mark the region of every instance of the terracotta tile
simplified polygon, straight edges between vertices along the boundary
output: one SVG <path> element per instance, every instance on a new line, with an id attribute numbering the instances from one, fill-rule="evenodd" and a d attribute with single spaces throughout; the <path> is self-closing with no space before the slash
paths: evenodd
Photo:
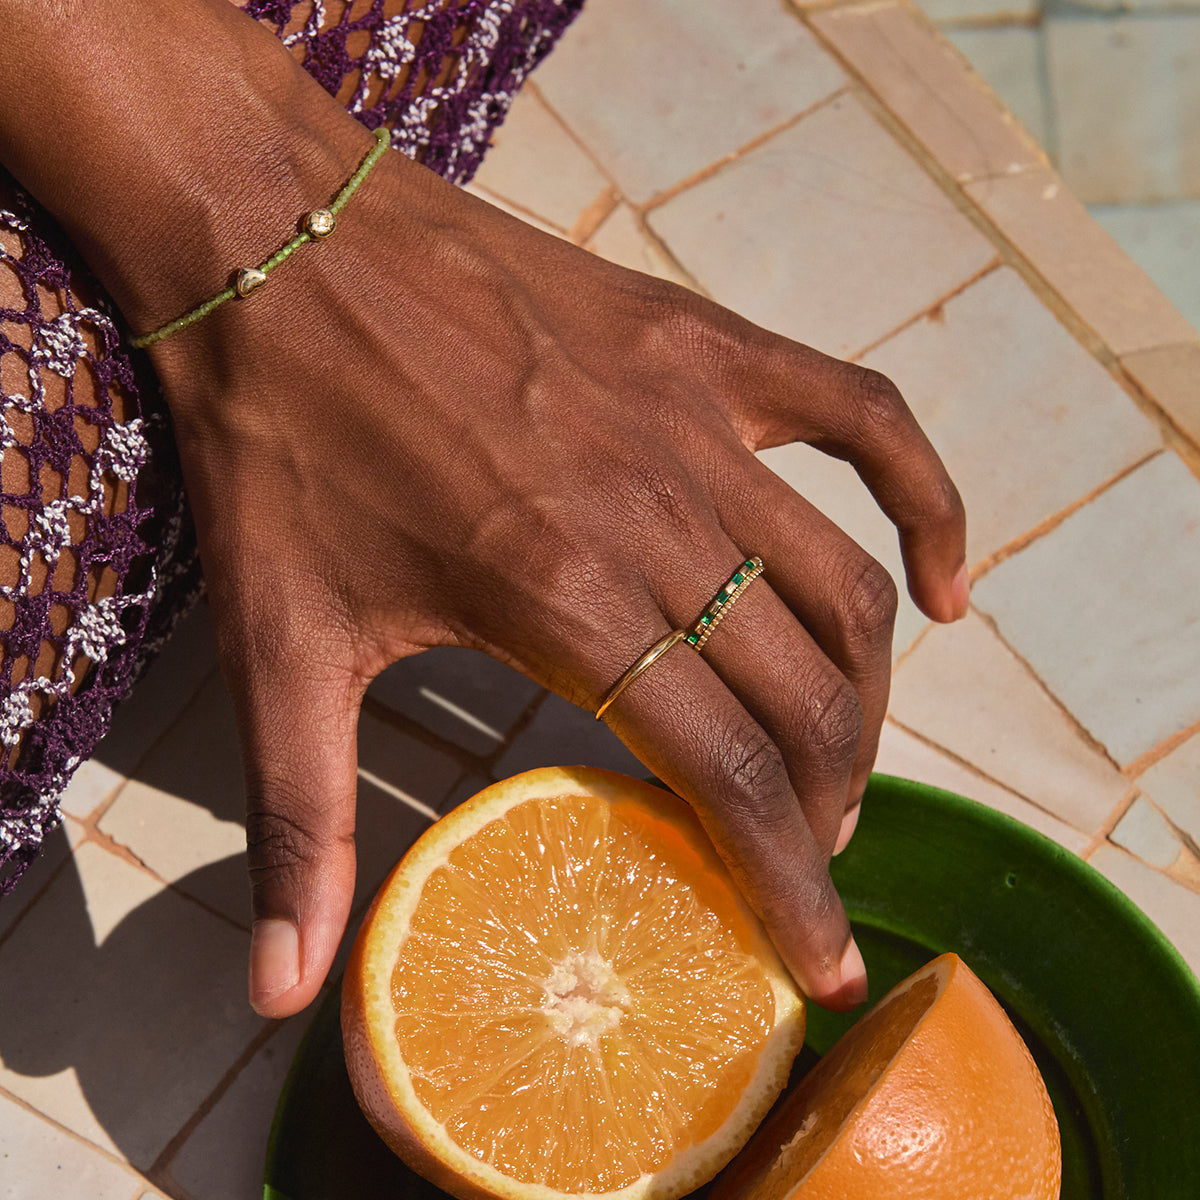
<path id="1" fill-rule="evenodd" d="M 758 324 L 841 357 L 852 356 L 960 285 L 993 260 L 994 248 L 951 204 L 944 194 L 853 96 L 841 96 L 649 214 L 649 222 L 682 264 L 714 298 Z"/>
<path id="2" fill-rule="evenodd" d="M 1200 622 L 1196 617 L 1196 596 L 1200 594 L 1200 557 L 1191 552 L 1200 537 L 1200 484 L 1176 455 L 1166 451 L 1107 490 L 1047 534 L 993 569 L 974 585 L 973 602 L 996 619 L 1003 635 L 1061 701 L 1118 762 L 1126 765 L 1200 718 Z"/>
<path id="3" fill-rule="evenodd" d="M 31 1200 L 70 1195 L 95 1200 L 129 1200 L 137 1185 L 137 1177 L 123 1166 L 4 1097 L 0 1097 L 0 1160 L 3 1164 L 4 1195 L 15 1200 Z"/>
<path id="4" fill-rule="evenodd" d="M 1042 29 L 1014 25 L 1006 27 L 964 28 L 947 29 L 943 33 L 982 77 L 1040 147 L 1047 144 L 1049 107 L 1044 82 Z"/>
<path id="5" fill-rule="evenodd" d="M 1195 119 L 1200 110 L 1200 13 L 1140 13 L 1135 16 L 1116 15 L 1102 19 L 1051 16 L 1045 23 L 1048 71 L 1057 117 L 1058 167 L 1069 187 L 1083 202 L 1112 204 L 1200 197 L 1200 150 L 1195 141 Z"/>
<path id="6" fill-rule="evenodd" d="M 18 885 L 0 904 L 0 939 L 4 936 L 28 909 L 67 859 L 84 834 L 82 828 L 68 816 L 44 841 L 38 858 L 27 868 Z"/>
<path id="7" fill-rule="evenodd" d="M 277 1101 L 292 1060 L 312 1018 L 311 1010 L 287 1021 L 240 1071 L 236 1079 L 197 1126 L 167 1167 L 171 1178 L 184 1188 L 191 1200 L 228 1200 L 233 1197 L 254 1197 L 261 1192 L 267 1142 Z"/>
<path id="8" fill-rule="evenodd" d="M 983 80 L 911 4 L 872 1 L 814 13 L 811 21 L 861 75 L 865 84 L 952 176 L 961 181 L 1012 172 L 1045 161 L 1040 150 L 1001 104 Z"/>
<path id="9" fill-rule="evenodd" d="M 1168 823 L 1152 804 L 1140 796 L 1117 824 L 1110 835 L 1112 841 L 1150 865 L 1162 869 L 1170 868 L 1180 856 L 1183 847 Z"/>
<path id="10" fill-rule="evenodd" d="M 507 666 L 478 651 L 449 647 L 438 647 L 393 664 L 374 681 L 368 694 L 397 712 L 410 717 L 435 734 L 477 755 L 491 754 L 504 739 L 508 731 L 540 689 L 538 685 Z"/>
<path id="11" fill-rule="evenodd" d="M 1119 363 L 1185 433 L 1200 445 L 1200 341 L 1157 347 L 1123 356 Z"/>
<path id="12" fill-rule="evenodd" d="M 1152 766 L 1137 779 L 1138 786 L 1172 822 L 1195 842 L 1200 845 L 1200 735 L 1194 735 Z"/>
<path id="13" fill-rule="evenodd" d="M 674 263 L 657 242 L 640 227 L 635 213 L 627 204 L 621 203 L 603 222 L 585 247 L 611 262 L 691 288 L 695 286 L 693 281 Z"/>
<path id="14" fill-rule="evenodd" d="M 887 570 L 898 584 L 899 604 L 893 637 L 893 656 L 902 654 L 930 622 L 917 608 L 907 593 L 904 570 L 895 528 L 882 512 L 855 471 L 847 463 L 830 457 L 807 445 L 793 444 L 762 451 L 758 457 Z"/>
<path id="15" fill-rule="evenodd" d="M 212 679 L 183 720 L 163 739 L 102 819 L 100 829 L 131 850 L 150 870 L 247 928 L 250 916 L 245 847 L 244 790 L 232 707 L 220 678 Z M 384 784 L 384 791 L 365 779 L 360 786 L 358 820 L 359 873 L 355 905 L 367 900 L 382 877 L 428 820 L 395 794 L 403 791 L 432 812 L 463 772 L 454 760 L 365 715 L 359 728 L 359 767 Z"/>
<path id="16" fill-rule="evenodd" d="M 1107 206 L 1089 205 L 1090 214 L 1149 276 L 1194 328 L 1200 329 L 1200 200 L 1165 203 Z M 1200 389 L 1200 384 L 1193 383 L 1193 393 Z"/>
<path id="17" fill-rule="evenodd" d="M 1160 430 L 1140 412 L 1109 374 L 1078 344 L 1013 271 L 1005 267 L 985 277 L 863 358 L 863 363 L 888 375 L 899 387 L 957 483 L 968 513 L 968 561 L 974 564 L 1074 502 L 1162 445 Z"/>
<path id="18" fill-rule="evenodd" d="M 519 92 L 502 127 L 495 133 L 486 157 L 472 184 L 529 211 L 563 231 L 570 231 L 578 218 L 609 185 L 607 179 L 532 90 Z"/>
<path id="19" fill-rule="evenodd" d="M 80 766 L 67 789 L 62 802 L 63 810 L 81 818 L 87 816 L 119 788 L 157 740 L 179 716 L 207 678 L 218 670 L 215 641 L 207 604 L 200 603 L 184 619 L 128 697 L 116 708 L 110 730 L 98 745 L 92 758 Z"/>
<path id="20" fill-rule="evenodd" d="M 1131 788 L 1114 766 L 1086 742 L 1075 727 L 981 618 L 973 614 L 954 625 L 932 629 L 895 673 L 890 710 L 897 721 L 946 749 L 1084 833 L 1095 833 Z"/>
<path id="21" fill-rule="evenodd" d="M 1127 895 L 1159 928 L 1173 944 L 1194 972 L 1200 975 L 1200 895 L 1114 846 L 1104 844 L 1090 857 L 1089 862 Z"/>
<path id="22" fill-rule="evenodd" d="M 1076 854 L 1081 854 L 1089 841 L 1083 834 L 994 782 L 987 780 L 888 722 L 884 725 L 876 769 L 881 772 L 933 785 L 986 805 L 1018 820 Z"/>
<path id="23" fill-rule="evenodd" d="M 0 1000 L 0 1085 L 79 1134 L 144 1169 L 150 1165 L 263 1025 L 246 1003 L 246 935 L 92 843 L 85 844 L 0 949 L 0 976 L 6 980 Z"/>
<path id="24" fill-rule="evenodd" d="M 841 70 L 801 23 L 774 0 L 744 0 L 735 7 L 678 0 L 605 0 L 587 7 L 535 75 L 537 88 L 634 202 L 641 204 L 817 103 L 845 83 Z"/>
<path id="25" fill-rule="evenodd" d="M 1049 169 L 1034 168 L 1008 177 L 983 180 L 967 185 L 969 195 L 1087 326 L 1117 355 L 1175 342 L 1194 341 L 1195 331 L 1138 266 L 1120 248 Z"/>
<path id="26" fill-rule="evenodd" d="M 650 773 L 624 746 L 604 723 L 596 721 L 592 714 L 551 693 L 542 704 L 533 720 L 516 739 L 494 767 L 497 778 L 503 778 L 534 767 L 584 764 L 609 769 L 644 778 Z"/>

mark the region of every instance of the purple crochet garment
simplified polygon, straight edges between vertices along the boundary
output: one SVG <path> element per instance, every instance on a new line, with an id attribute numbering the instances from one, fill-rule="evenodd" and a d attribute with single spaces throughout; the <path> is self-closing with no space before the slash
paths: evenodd
<path id="1" fill-rule="evenodd" d="M 72 773 L 110 726 L 111 712 L 203 589 L 194 535 L 165 407 L 146 357 L 131 349 L 113 307 L 49 216 L 0 169 L 0 448 L 2 452 L 0 562 L 16 586 L 0 587 L 0 640 L 0 897 L 8 893 L 61 817 L 57 802 Z M 469 181 L 526 74 L 548 53 L 584 0 L 406 0 L 340 6 L 340 19 L 329 21 L 323 0 L 245 0 L 243 10 L 271 27 L 317 80 L 369 128 L 390 124 L 393 145 L 457 184 Z M 293 23 L 293 9 L 308 16 Z"/>

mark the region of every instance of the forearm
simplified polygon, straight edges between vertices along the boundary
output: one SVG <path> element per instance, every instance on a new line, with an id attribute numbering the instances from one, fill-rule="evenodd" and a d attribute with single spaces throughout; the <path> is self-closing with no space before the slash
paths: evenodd
<path id="1" fill-rule="evenodd" d="M 299 214 L 328 200 L 371 146 L 370 136 L 294 62 L 274 36 L 224 0 L 63 0 L 55 4 L 24 0 L 0 0 L 0 160 L 59 220 L 137 330 L 147 329 L 179 314 L 224 286 L 235 266 L 255 264 L 293 235 Z"/>

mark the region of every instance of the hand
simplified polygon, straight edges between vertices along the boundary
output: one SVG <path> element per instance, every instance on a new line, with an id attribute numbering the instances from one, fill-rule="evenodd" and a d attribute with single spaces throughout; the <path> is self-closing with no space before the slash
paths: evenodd
<path id="1" fill-rule="evenodd" d="M 605 718 L 645 764 L 692 803 L 807 993 L 836 1008 L 861 1000 L 861 968 L 826 864 L 848 833 L 874 758 L 887 698 L 895 589 L 886 571 L 754 458 L 753 450 L 801 439 L 852 462 L 899 529 L 912 596 L 930 617 L 948 621 L 965 609 L 964 516 L 955 488 L 894 387 L 880 376 L 770 334 L 683 289 L 610 265 L 518 221 L 389 154 L 347 210 L 336 237 L 279 272 L 260 294 L 163 343 L 153 352 L 174 411 L 227 678 L 239 713 L 249 796 L 248 829 L 255 918 L 251 993 L 260 1012 L 281 1017 L 307 1004 L 323 980 L 345 925 L 354 880 L 355 728 L 362 692 L 394 660 L 440 643 L 480 648 L 591 711 L 636 657 L 668 630 L 691 622 L 742 559 L 758 553 L 768 565 L 703 651 L 675 648 L 622 695 Z"/>

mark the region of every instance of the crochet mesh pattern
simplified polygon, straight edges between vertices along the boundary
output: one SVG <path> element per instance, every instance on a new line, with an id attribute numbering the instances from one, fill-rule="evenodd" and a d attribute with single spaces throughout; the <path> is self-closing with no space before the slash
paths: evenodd
<path id="1" fill-rule="evenodd" d="M 73 772 L 108 729 L 111 713 L 203 588 L 194 534 L 164 402 L 146 356 L 133 349 L 113 306 L 50 217 L 0 168 L 0 679 L 0 896 L 8 894 L 60 818 L 59 799 Z M 391 127 L 392 145 L 456 183 L 470 179 L 519 87 L 583 5 L 581 0 L 245 0 L 243 10 L 272 28 L 307 71 L 369 128 Z"/>

